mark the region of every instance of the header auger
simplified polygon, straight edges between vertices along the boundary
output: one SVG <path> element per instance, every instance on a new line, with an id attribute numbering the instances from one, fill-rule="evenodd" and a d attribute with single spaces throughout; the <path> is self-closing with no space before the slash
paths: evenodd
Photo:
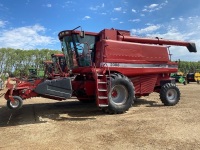
<path id="1" fill-rule="evenodd" d="M 178 72 L 178 63 L 170 61 L 168 51 L 168 45 L 184 46 L 187 47 L 190 52 L 197 52 L 196 47 L 194 43 L 188 42 L 170 40 L 166 40 L 158 38 L 153 39 L 149 38 L 131 37 L 129 31 L 110 29 L 105 29 L 97 33 L 80 31 L 75 29 L 73 30 L 69 30 L 61 31 L 58 36 L 62 46 L 62 51 L 65 58 L 65 67 L 60 67 L 61 74 L 60 72 L 58 77 L 37 80 L 31 85 L 27 82 L 28 86 L 18 84 L 9 89 L 5 95 L 8 102 L 8 107 L 12 108 L 19 108 L 21 103 L 25 99 L 36 96 L 46 97 L 57 100 L 65 100 L 75 95 L 79 101 L 89 102 L 87 101 L 95 101 L 97 106 L 108 113 L 122 113 L 128 110 L 132 105 L 136 97 L 147 96 L 152 92 L 156 92 L 160 93 L 160 98 L 163 104 L 167 106 L 172 106 L 177 104 L 180 99 L 180 92 L 173 79 L 169 74 Z M 12 106 L 17 101 L 18 105 Z"/>

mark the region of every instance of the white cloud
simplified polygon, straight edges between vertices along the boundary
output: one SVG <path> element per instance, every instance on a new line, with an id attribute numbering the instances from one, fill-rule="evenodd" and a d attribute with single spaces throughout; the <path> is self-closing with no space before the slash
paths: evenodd
<path id="1" fill-rule="evenodd" d="M 142 11 L 147 12 L 148 11 L 145 7 Z"/>
<path id="2" fill-rule="evenodd" d="M 102 15 L 106 15 L 108 13 L 103 12 L 105 13 L 101 13 Z"/>
<path id="3" fill-rule="evenodd" d="M 179 17 L 180 22 L 181 21 L 184 21 L 184 18 L 183 17 Z"/>
<path id="4" fill-rule="evenodd" d="M 182 17 L 182 18 L 184 21 L 177 19 L 172 19 L 167 23 L 163 25 L 155 25 L 149 24 L 150 26 L 146 28 L 138 29 L 133 29 L 131 30 L 132 34 L 141 34 L 142 36 L 153 37 L 157 37 L 170 40 L 185 41 L 190 42 L 194 42 L 196 45 L 197 49 L 197 53 L 190 53 L 187 49 L 186 47 L 178 46 L 172 46 L 170 47 L 170 51 L 173 55 L 172 56 L 172 60 L 177 60 L 179 59 L 189 61 L 199 61 L 200 55 L 200 51 L 198 51 L 200 48 L 200 17 L 196 16 L 194 17 L 190 17 L 186 18 Z"/>
<path id="5" fill-rule="evenodd" d="M 98 10 L 99 6 L 92 6 L 88 9 L 93 10 L 95 10 L 93 11 Z"/>
<path id="6" fill-rule="evenodd" d="M 47 4 L 46 6 L 49 8 L 53 7 L 52 6 L 52 4 Z"/>
<path id="7" fill-rule="evenodd" d="M 123 2 L 124 4 L 128 4 L 128 2 L 124 0 Z"/>
<path id="8" fill-rule="evenodd" d="M 0 28 L 6 27 L 5 26 L 7 23 L 7 21 L 0 20 Z"/>
<path id="9" fill-rule="evenodd" d="M 132 34 L 144 34 L 151 33 L 159 29 L 160 27 L 160 25 L 152 25 L 145 28 L 141 29 L 134 29 L 130 30 L 132 31 Z"/>
<path id="10" fill-rule="evenodd" d="M 27 0 L 26 3 L 27 6 L 30 2 L 30 0 Z"/>
<path id="11" fill-rule="evenodd" d="M 62 6 L 60 7 L 65 8 L 73 5 L 77 2 L 73 1 L 67 1 L 65 2 L 63 2 L 65 3 L 60 5 Z"/>
<path id="12" fill-rule="evenodd" d="M 55 40 L 51 37 L 43 35 L 44 34 L 46 29 L 43 26 L 39 25 L 35 25 L 33 26 L 28 26 L 17 28 L 15 28 L 11 30 L 2 31 L 0 37 L 0 47 L 7 47 L 19 49 L 33 49 L 41 47 L 42 48 L 46 47 L 47 45 L 49 46 L 52 44 L 54 44 Z"/>
<path id="13" fill-rule="evenodd" d="M 158 6 L 158 4 L 152 4 L 147 7 L 151 9 L 152 9 Z"/>
<path id="14" fill-rule="evenodd" d="M 131 22 L 140 22 L 142 20 L 138 19 L 131 19 L 127 21 Z"/>
<path id="15" fill-rule="evenodd" d="M 180 41 L 188 41 L 186 42 L 192 41 L 196 43 L 197 49 L 198 50 L 200 48 L 199 43 L 200 45 L 200 40 L 199 38 L 200 36 L 195 33 L 191 33 L 187 31 L 187 32 L 184 33 L 179 30 L 177 29 L 179 28 L 169 27 L 167 31 L 163 33 L 151 34 L 147 34 L 147 36 L 155 37 L 159 37 L 164 39 Z M 190 53 L 187 49 L 186 47 L 178 46 L 171 46 L 170 49 L 170 53 L 172 53 L 172 60 L 176 60 L 181 59 L 179 60 L 194 61 L 199 61 L 200 55 L 200 53 L 199 52 L 195 53 Z M 200 34 L 200 32 L 197 33 Z M 196 38 L 198 39 L 195 39 Z"/>
<path id="16" fill-rule="evenodd" d="M 0 3 L 0 10 L 8 10 L 10 9 L 4 6 L 4 5 Z"/>
<path id="17" fill-rule="evenodd" d="M 101 5 L 91 6 L 89 9 L 93 11 L 97 11 L 97 10 L 105 7 L 105 4 L 103 2 Z"/>
<path id="18" fill-rule="evenodd" d="M 134 13 L 136 13 L 138 12 L 134 9 L 130 10 Z"/>
<path id="19" fill-rule="evenodd" d="M 118 8 L 114 8 L 114 11 L 121 11 L 123 9 L 120 7 L 116 7 Z"/>
<path id="20" fill-rule="evenodd" d="M 91 18 L 90 16 L 86 16 L 81 20 L 87 20 Z"/>
<path id="21" fill-rule="evenodd" d="M 67 1 L 64 3 L 68 4 L 72 4 L 74 2 L 72 1 Z"/>
<path id="22" fill-rule="evenodd" d="M 144 9 L 141 11 L 146 12 L 151 12 L 159 10 L 163 8 L 163 6 L 167 5 L 168 1 L 166 0 L 166 1 L 160 4 L 151 4 L 148 6 L 144 6 Z"/>
<path id="23" fill-rule="evenodd" d="M 155 25 L 151 23 L 146 23 L 145 25 L 150 26 Z"/>
<path id="24" fill-rule="evenodd" d="M 111 21 L 115 21 L 119 19 L 117 18 L 111 18 Z"/>
<path id="25" fill-rule="evenodd" d="M 125 23 L 121 21 L 122 22 L 118 22 L 121 24 Z"/>

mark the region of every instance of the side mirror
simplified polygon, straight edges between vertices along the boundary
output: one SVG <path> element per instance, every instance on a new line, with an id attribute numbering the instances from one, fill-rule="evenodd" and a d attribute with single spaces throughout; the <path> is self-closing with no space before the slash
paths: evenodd
<path id="1" fill-rule="evenodd" d="M 83 38 L 85 37 L 85 31 L 80 31 L 80 37 Z"/>

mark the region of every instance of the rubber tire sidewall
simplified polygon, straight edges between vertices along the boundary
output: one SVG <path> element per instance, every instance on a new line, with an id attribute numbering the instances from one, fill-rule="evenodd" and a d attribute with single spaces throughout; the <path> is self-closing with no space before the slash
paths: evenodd
<path id="1" fill-rule="evenodd" d="M 10 105 L 11 100 L 9 98 L 7 101 L 7 107 L 10 109 L 20 109 L 22 107 L 23 103 L 23 101 L 21 97 L 17 96 L 13 96 L 13 99 L 16 100 L 16 98 L 19 102 L 19 105 L 15 108 Z"/>
<path id="2" fill-rule="evenodd" d="M 133 86 L 128 82 L 130 81 L 128 81 L 123 78 L 117 78 L 111 81 L 111 89 L 116 85 L 122 85 L 127 89 L 128 95 L 127 101 L 123 104 L 121 105 L 117 105 L 114 103 L 113 103 L 111 99 L 112 99 L 110 91 L 109 92 L 108 94 L 109 98 L 108 96 L 109 104 L 109 110 L 111 110 L 111 112 L 116 113 L 122 113 L 128 110 L 132 105 L 133 100 L 134 96 L 134 91 Z"/>
<path id="3" fill-rule="evenodd" d="M 180 98 L 180 92 L 178 88 L 175 84 L 171 83 L 167 83 L 165 84 L 161 87 L 160 94 L 160 98 L 162 102 L 165 106 L 173 106 L 177 104 L 179 102 Z M 167 91 L 169 90 L 172 89 L 176 91 L 177 96 L 175 100 L 174 101 L 168 100 L 167 95 Z"/>

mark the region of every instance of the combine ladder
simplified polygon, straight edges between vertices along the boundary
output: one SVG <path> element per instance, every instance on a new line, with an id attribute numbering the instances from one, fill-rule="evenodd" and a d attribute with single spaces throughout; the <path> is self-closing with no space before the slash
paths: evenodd
<path id="1" fill-rule="evenodd" d="M 102 108 L 104 107 L 108 107 L 108 97 L 107 84 L 107 80 L 106 75 L 99 73 L 97 73 L 97 78 L 96 83 L 97 87 L 96 96 L 97 100 L 96 101 L 98 106 Z"/>

